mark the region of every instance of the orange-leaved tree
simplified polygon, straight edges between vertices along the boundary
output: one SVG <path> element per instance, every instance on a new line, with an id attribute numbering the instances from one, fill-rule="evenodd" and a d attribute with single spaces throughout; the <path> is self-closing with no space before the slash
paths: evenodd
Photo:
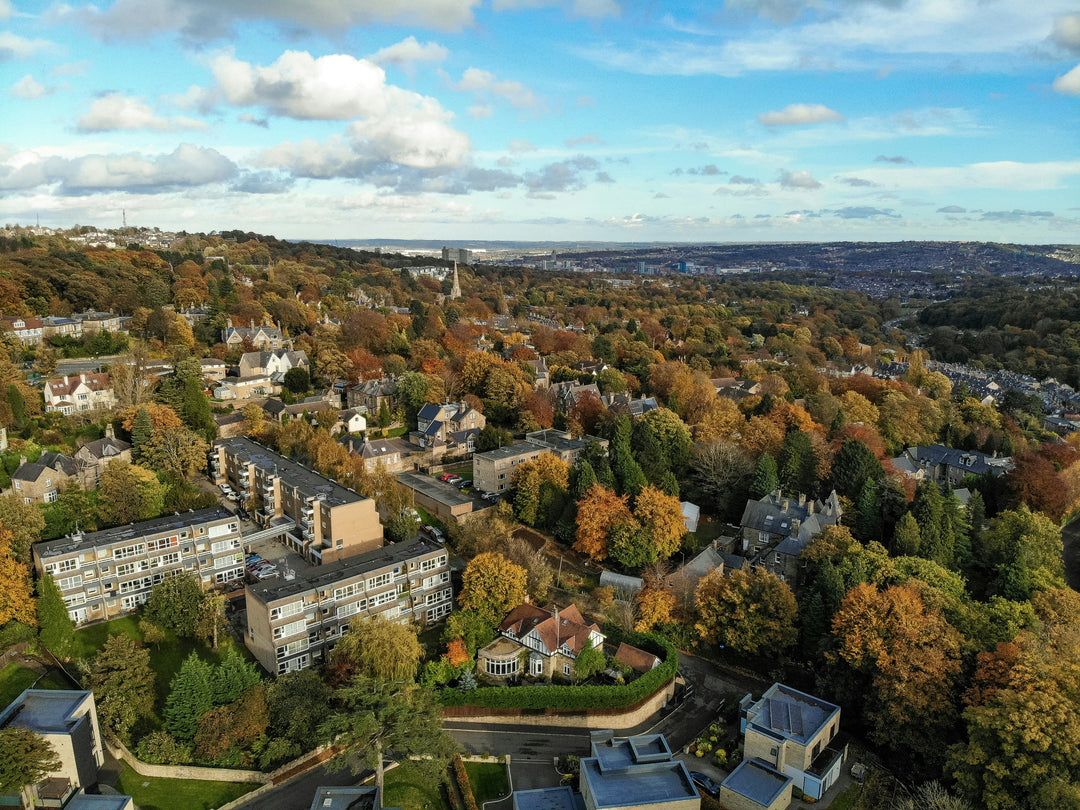
<path id="1" fill-rule="evenodd" d="M 573 547 L 576 551 L 589 555 L 593 560 L 599 562 L 607 557 L 608 535 L 614 525 L 633 523 L 633 518 L 627 505 L 628 496 L 620 496 L 599 484 L 594 484 L 579 503 L 576 524 L 576 540 Z"/>

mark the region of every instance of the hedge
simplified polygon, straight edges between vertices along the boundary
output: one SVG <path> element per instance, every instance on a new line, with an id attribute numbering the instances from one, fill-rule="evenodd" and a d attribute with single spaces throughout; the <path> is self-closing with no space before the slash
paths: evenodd
<path id="1" fill-rule="evenodd" d="M 630 684 L 605 686 L 596 685 L 580 686 L 567 685 L 549 686 L 487 687 L 465 692 L 449 688 L 439 693 L 444 706 L 473 706 L 489 708 L 547 709 L 573 711 L 592 709 L 616 709 L 631 706 L 652 695 L 676 675 L 678 664 L 678 652 L 674 645 L 665 637 L 654 634 L 633 633 L 620 640 L 663 657 L 662 663 Z"/>
<path id="2" fill-rule="evenodd" d="M 454 756 L 453 766 L 454 772 L 465 806 L 465 810 L 478 810 L 476 799 L 471 784 L 470 780 L 462 759 L 459 754 Z"/>

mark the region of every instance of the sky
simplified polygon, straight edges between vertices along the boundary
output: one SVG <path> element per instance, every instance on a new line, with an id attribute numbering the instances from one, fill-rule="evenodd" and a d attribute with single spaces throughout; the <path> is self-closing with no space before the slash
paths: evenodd
<path id="1" fill-rule="evenodd" d="M 701 242 L 946 239 L 1044 244 L 1080 242 L 1080 6 L 1076 0 L 820 0 L 310 0 L 0 0 L 0 222 L 54 227 L 138 225 L 188 231 L 245 230 L 291 239 L 563 240 Z"/>

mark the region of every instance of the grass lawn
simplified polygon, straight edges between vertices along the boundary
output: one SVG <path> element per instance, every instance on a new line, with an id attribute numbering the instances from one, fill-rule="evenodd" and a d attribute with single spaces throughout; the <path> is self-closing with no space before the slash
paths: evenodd
<path id="1" fill-rule="evenodd" d="M 841 793 L 827 806 L 828 810 L 850 810 L 854 805 L 860 793 L 861 789 L 861 785 L 853 785 Z"/>
<path id="2" fill-rule="evenodd" d="M 504 763 L 491 763 L 465 762 L 465 768 L 478 804 L 482 806 L 485 802 L 503 798 L 510 793 L 507 769 Z"/>
<path id="3" fill-rule="evenodd" d="M 140 810 L 172 810 L 179 807 L 188 810 L 214 810 L 259 787 L 258 783 L 237 783 L 144 777 L 140 775 L 123 762 L 123 769 L 115 786 L 120 793 L 130 795 Z"/>
<path id="4" fill-rule="evenodd" d="M 149 646 L 151 665 L 156 674 L 157 708 L 163 707 L 171 681 L 191 652 L 196 651 L 202 659 L 216 664 L 229 648 L 235 646 L 249 659 L 253 660 L 247 648 L 228 635 L 219 639 L 219 648 L 216 653 L 206 645 L 193 639 L 179 639 L 167 632 L 166 639 L 161 644 Z M 76 631 L 76 656 L 91 658 L 101 649 L 111 635 L 126 635 L 138 641 L 143 642 L 143 635 L 139 627 L 139 614 L 118 617 L 111 621 L 86 627 Z"/>
<path id="5" fill-rule="evenodd" d="M 408 433 L 408 428 L 404 426 L 394 428 L 390 428 L 385 431 L 385 438 L 394 438 L 403 436 Z"/>
<path id="6" fill-rule="evenodd" d="M 389 771 L 384 775 L 383 805 L 389 807 L 399 807 L 405 810 L 450 810 L 438 784 L 432 784 L 421 776 L 410 763 L 406 762 Z M 141 810 L 147 810 L 141 806 Z"/>
<path id="7" fill-rule="evenodd" d="M 12 661 L 0 671 L 0 710 L 6 707 L 25 690 L 32 687 L 39 689 L 70 689 L 74 688 L 57 672 L 50 670 L 43 676 L 33 670 Z"/>

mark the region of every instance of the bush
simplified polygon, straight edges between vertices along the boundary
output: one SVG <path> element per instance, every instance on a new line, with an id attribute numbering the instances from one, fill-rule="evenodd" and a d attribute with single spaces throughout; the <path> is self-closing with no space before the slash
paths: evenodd
<path id="1" fill-rule="evenodd" d="M 462 759 L 459 755 L 455 755 L 453 764 L 455 776 L 459 786 L 465 805 L 465 810 L 478 810 L 477 804 L 470 780 Z"/>
<path id="2" fill-rule="evenodd" d="M 448 706 L 465 705 L 495 708 L 546 709 L 578 711 L 593 708 L 625 708 L 649 697 L 675 676 L 678 664 L 677 650 L 666 638 L 652 634 L 629 634 L 624 640 L 633 645 L 653 652 L 663 658 L 663 663 L 630 684 L 609 686 L 589 685 L 585 686 L 559 685 L 540 687 L 489 687 L 465 693 L 455 690 L 444 690 L 439 693 L 443 704 Z"/>

